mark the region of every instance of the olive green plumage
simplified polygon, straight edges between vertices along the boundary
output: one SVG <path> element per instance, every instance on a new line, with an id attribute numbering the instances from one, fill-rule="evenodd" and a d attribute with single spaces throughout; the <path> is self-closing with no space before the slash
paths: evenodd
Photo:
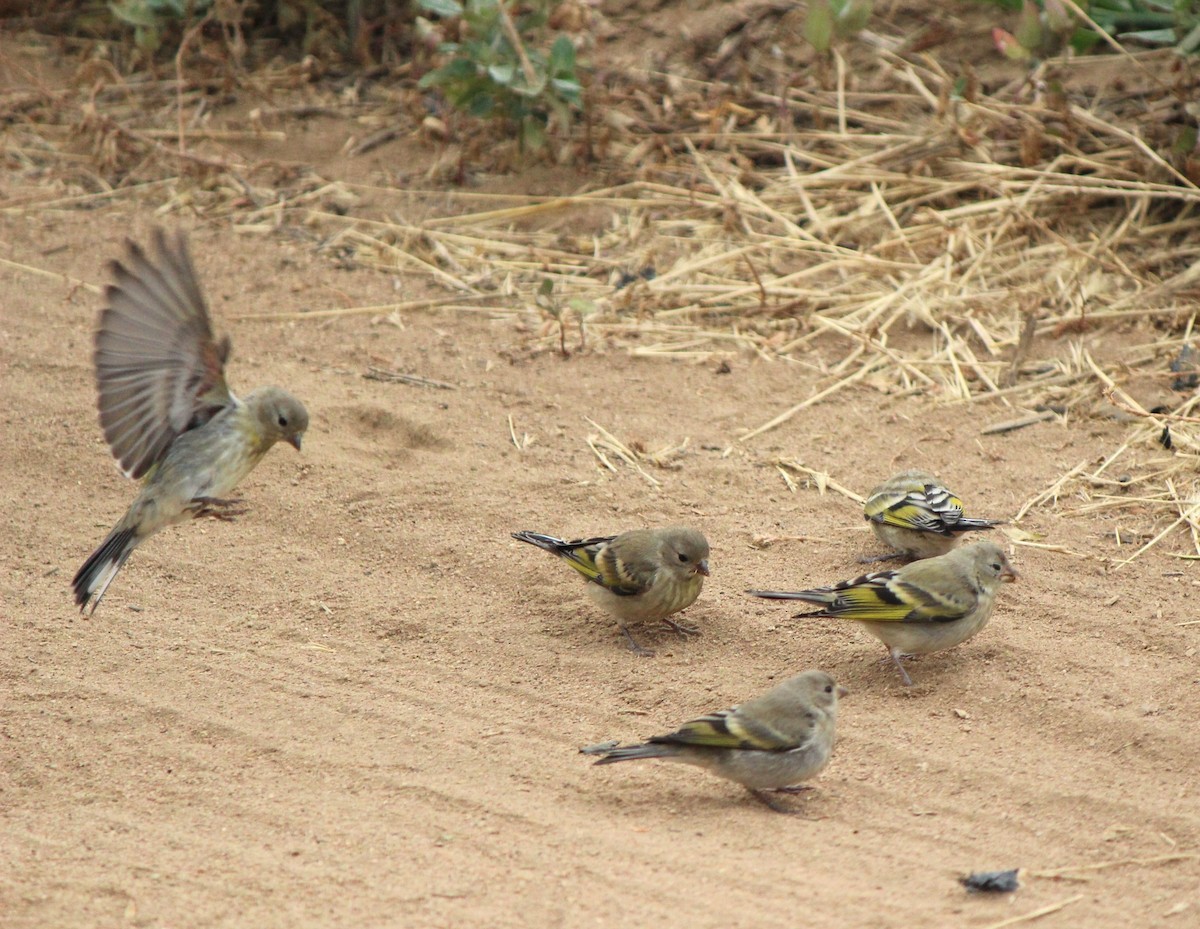
<path id="1" fill-rule="evenodd" d="M 903 557 L 917 559 L 939 556 L 950 551 L 963 533 L 990 529 L 1002 521 L 989 519 L 967 518 L 963 515 L 963 502 L 933 475 L 922 470 L 908 470 L 895 475 L 873 489 L 864 504 L 864 514 L 878 539 Z"/>
<path id="2" fill-rule="evenodd" d="M 561 558 L 588 581 L 587 590 L 590 597 L 616 619 L 630 646 L 637 652 L 647 652 L 632 639 L 627 626 L 652 621 L 663 621 L 680 633 L 693 632 L 668 618 L 691 605 L 698 598 L 708 573 L 709 543 L 696 529 L 676 526 L 659 529 L 639 529 L 617 535 L 568 541 L 534 532 L 524 531 L 513 533 L 513 538 L 536 546 Z"/>
<path id="3" fill-rule="evenodd" d="M 829 762 L 835 741 L 838 699 L 848 693 L 823 671 L 809 670 L 788 678 L 760 696 L 726 710 L 693 719 L 671 733 L 650 738 L 644 744 L 622 747 L 607 745 L 587 753 L 604 755 L 596 763 L 602 765 L 631 760 L 658 759 L 698 766 L 718 776 L 741 784 L 776 809 L 759 791 L 786 791 L 817 775 Z"/>
<path id="4" fill-rule="evenodd" d="M 796 617 L 827 617 L 854 620 L 886 646 L 906 685 L 911 685 L 911 679 L 900 661 L 901 656 L 938 652 L 966 641 L 983 629 L 990 617 L 1001 581 L 1016 579 L 1017 574 L 1002 549 L 993 542 L 981 541 L 941 556 L 915 561 L 897 570 L 871 573 L 828 587 L 791 592 L 750 590 L 751 595 L 771 599 L 802 600 L 822 605 L 822 609 Z"/>

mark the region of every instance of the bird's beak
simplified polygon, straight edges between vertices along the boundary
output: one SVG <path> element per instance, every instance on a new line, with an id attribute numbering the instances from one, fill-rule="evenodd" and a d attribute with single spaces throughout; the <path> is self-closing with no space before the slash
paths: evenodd
<path id="1" fill-rule="evenodd" d="M 301 451 L 302 443 L 302 433 L 296 433 L 285 440 L 294 447 L 297 451 Z"/>
<path id="2" fill-rule="evenodd" d="M 1010 564 L 1000 573 L 1000 579 L 1005 582 L 1013 582 L 1019 577 L 1018 573 Z"/>
<path id="3" fill-rule="evenodd" d="M 839 698 L 844 698 L 850 694 L 850 691 L 846 687 L 842 686 L 837 686 L 836 693 Z"/>
<path id="4" fill-rule="evenodd" d="M 710 576 L 709 566 L 707 560 L 700 560 L 695 567 L 695 572 L 706 577 Z"/>

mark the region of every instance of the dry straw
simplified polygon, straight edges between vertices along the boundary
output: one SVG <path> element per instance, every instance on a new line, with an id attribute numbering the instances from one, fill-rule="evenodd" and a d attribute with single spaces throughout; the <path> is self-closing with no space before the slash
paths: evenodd
<path id="1" fill-rule="evenodd" d="M 1197 81 L 1171 53 L 1119 50 L 1122 82 L 1112 80 L 1114 56 L 1055 58 L 1029 72 L 997 61 L 989 82 L 936 48 L 908 54 L 902 14 L 843 48 L 824 72 L 799 47 L 787 49 L 805 67 L 783 71 L 774 56 L 746 54 L 744 80 L 730 83 L 677 73 L 632 72 L 595 96 L 588 139 L 616 182 L 596 188 L 582 172 L 579 193 L 563 196 L 499 195 L 407 178 L 402 184 L 344 182 L 277 163 L 304 118 L 355 115 L 346 151 L 362 150 L 358 137 L 406 125 L 394 106 L 318 94 L 301 64 L 245 76 L 243 86 L 276 103 L 227 128 L 207 124 L 205 109 L 221 81 L 190 77 L 178 60 L 175 80 L 128 79 L 96 63 L 85 91 L 36 88 L 0 98 L 14 197 L 0 206 L 8 214 L 83 208 L 154 196 L 161 210 L 230 220 L 247 236 L 285 229 L 324 252 L 397 275 L 408 296 L 393 306 L 315 307 L 299 319 L 423 311 L 483 313 L 523 325 L 532 351 L 625 350 L 645 359 L 727 364 L 740 358 L 802 366 L 820 377 L 815 388 L 766 410 L 735 439 L 748 448 L 810 407 L 844 396 L 914 396 L 927 404 L 976 404 L 981 434 L 997 437 L 1100 417 L 1125 423 L 1125 438 L 1099 462 L 1080 462 L 1033 492 L 1019 512 L 1102 513 L 1112 521 L 1118 562 L 1129 563 L 1154 547 L 1200 557 L 1200 495 L 1194 385 L 1173 391 L 1170 365 L 1190 342 L 1200 277 L 1200 191 L 1172 147 L 1181 100 Z M 596 425 L 587 442 L 606 468 L 620 458 L 654 484 L 641 456 Z M 49 168 L 77 182 L 44 198 L 22 192 L 20 176 Z M 464 154 L 453 170 L 471 170 Z"/>

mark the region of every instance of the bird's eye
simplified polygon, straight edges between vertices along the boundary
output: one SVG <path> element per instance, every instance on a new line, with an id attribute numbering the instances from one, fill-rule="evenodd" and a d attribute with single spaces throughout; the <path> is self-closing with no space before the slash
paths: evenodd
<path id="1" fill-rule="evenodd" d="M 1002 570 L 1002 566 L 998 563 L 992 563 L 991 567 L 998 573 Z"/>
<path id="2" fill-rule="evenodd" d="M 833 689 L 832 685 L 828 685 L 823 689 L 827 693 L 832 693 Z"/>
<path id="3" fill-rule="evenodd" d="M 281 428 L 285 428 L 288 424 L 286 416 L 281 413 L 278 417 L 278 424 Z"/>
<path id="4" fill-rule="evenodd" d="M 680 562 L 685 563 L 689 560 L 687 554 L 680 552 L 682 553 L 678 553 L 678 557 Z"/>

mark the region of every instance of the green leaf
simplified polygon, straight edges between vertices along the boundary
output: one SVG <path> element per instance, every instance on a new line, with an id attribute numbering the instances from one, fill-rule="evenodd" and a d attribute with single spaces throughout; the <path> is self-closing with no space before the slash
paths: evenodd
<path id="1" fill-rule="evenodd" d="M 503 86 L 507 86 L 513 83 L 513 80 L 516 75 L 516 69 L 514 64 L 510 63 L 503 64 L 494 64 L 488 67 L 487 72 L 493 81 Z"/>
<path id="2" fill-rule="evenodd" d="M 462 16 L 464 12 L 462 4 L 456 0 L 418 0 L 418 6 L 422 9 L 444 18 L 450 18 Z"/>
<path id="3" fill-rule="evenodd" d="M 557 38 L 551 47 L 549 61 L 549 70 L 554 76 L 574 77 L 576 65 L 576 51 L 574 45 L 568 37 L 564 35 Z"/>
<path id="4" fill-rule="evenodd" d="M 152 28 L 158 24 L 160 17 L 146 5 L 133 2 L 124 2 L 120 4 L 110 3 L 109 8 L 113 15 L 121 21 L 134 26 Z"/>
<path id="5" fill-rule="evenodd" d="M 834 20 L 833 13 L 828 0 L 810 0 L 804 33 L 805 37 L 813 46 L 817 52 L 823 53 L 830 50 L 834 26 Z"/>
<path id="6" fill-rule="evenodd" d="M 422 88 L 448 86 L 477 78 L 477 74 L 474 64 L 466 59 L 459 58 L 452 60 L 446 64 L 424 75 L 418 82 L 418 86 Z"/>
<path id="7" fill-rule="evenodd" d="M 1101 42 L 1101 35 L 1090 29 L 1079 28 L 1073 33 L 1070 40 L 1071 47 L 1077 52 L 1084 53 L 1089 51 Z"/>
<path id="8" fill-rule="evenodd" d="M 476 87 L 458 103 L 459 108 L 465 109 L 470 115 L 480 118 L 490 117 L 496 111 L 496 101 L 494 95 Z"/>
<path id="9" fill-rule="evenodd" d="M 1147 45 L 1159 46 L 1174 45 L 1177 40 L 1177 36 L 1173 28 L 1165 28 L 1167 29 L 1149 30 L 1123 33 L 1119 36 L 1122 41 L 1135 40 Z"/>
<path id="10" fill-rule="evenodd" d="M 551 80 L 551 85 L 558 93 L 561 97 L 570 103 L 577 105 L 581 102 L 582 88 L 578 81 L 555 78 Z"/>
<path id="11" fill-rule="evenodd" d="M 522 124 L 521 142 L 524 151 L 539 151 L 544 148 L 546 141 L 545 127 L 540 121 L 533 117 L 526 117 Z"/>
<path id="12" fill-rule="evenodd" d="M 873 10 L 873 0 L 845 0 L 837 14 L 835 31 L 840 37 L 847 38 L 855 35 L 867 25 Z"/>
<path id="13" fill-rule="evenodd" d="M 1196 150 L 1198 137 L 1197 128 L 1194 126 L 1186 126 L 1180 133 L 1171 148 L 1173 154 L 1181 157 L 1190 155 Z"/>
<path id="14" fill-rule="evenodd" d="M 1032 51 L 1042 46 L 1044 37 L 1040 17 L 1040 11 L 1036 3 L 1031 0 L 1025 0 L 1022 11 L 1013 34 L 1016 40 L 1024 49 Z"/>
<path id="15" fill-rule="evenodd" d="M 600 306 L 590 299 L 575 297 L 568 300 L 568 307 L 574 310 L 580 315 L 586 317 L 598 312 Z"/>

